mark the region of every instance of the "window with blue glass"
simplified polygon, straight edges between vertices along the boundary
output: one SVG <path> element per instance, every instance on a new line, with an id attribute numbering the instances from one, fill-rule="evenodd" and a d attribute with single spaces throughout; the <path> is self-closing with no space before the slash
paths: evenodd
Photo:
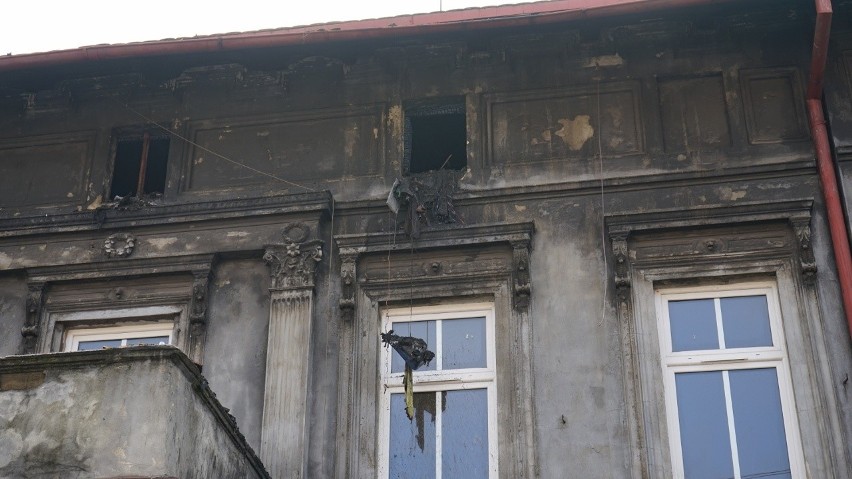
<path id="1" fill-rule="evenodd" d="M 494 311 L 490 303 L 392 309 L 383 312 L 383 331 L 394 330 L 396 335 L 417 337 L 426 341 L 429 349 L 436 355 L 430 364 L 413 371 L 414 395 L 414 415 L 409 419 L 406 409 L 403 384 L 404 362 L 392 348 L 382 348 L 382 398 L 379 431 L 379 478 L 497 478 L 496 380 L 494 346 Z"/>
<path id="2" fill-rule="evenodd" d="M 172 345 L 173 322 L 153 322 L 148 323 L 99 327 L 95 328 L 81 328 L 69 329 L 65 336 L 65 351 L 83 351 L 136 346 L 153 345 Z"/>
<path id="3" fill-rule="evenodd" d="M 657 300 L 662 364 L 665 381 L 666 407 L 674 478 L 703 479 L 735 478 L 790 479 L 804 477 L 804 468 L 777 292 L 772 283 L 750 283 L 735 285 L 658 291 Z"/>

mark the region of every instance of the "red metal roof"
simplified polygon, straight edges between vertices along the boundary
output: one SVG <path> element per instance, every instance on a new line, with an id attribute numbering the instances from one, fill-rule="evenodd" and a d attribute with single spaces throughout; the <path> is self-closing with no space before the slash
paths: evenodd
<path id="1" fill-rule="evenodd" d="M 121 44 L 108 44 L 82 47 L 74 49 L 0 57 L 0 72 L 65 64 L 179 54 L 240 50 L 244 49 L 325 43 L 328 42 L 485 29 L 492 28 L 543 24 L 616 15 L 621 15 L 703 4 L 718 4 L 729 0 L 554 0 L 531 3 L 506 5 L 391 17 L 376 19 L 329 23 L 269 30 L 222 34 Z"/>

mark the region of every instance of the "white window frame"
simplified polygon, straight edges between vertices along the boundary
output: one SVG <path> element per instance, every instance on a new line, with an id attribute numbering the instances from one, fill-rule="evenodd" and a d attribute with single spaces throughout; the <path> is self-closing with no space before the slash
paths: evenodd
<path id="1" fill-rule="evenodd" d="M 485 317 L 486 327 L 486 368 L 453 369 L 447 372 L 441 371 L 441 346 L 439 341 L 427 345 L 436 355 L 436 371 L 413 371 L 414 392 L 431 392 L 473 389 L 486 389 L 488 405 L 487 418 L 489 470 L 489 479 L 498 479 L 497 384 L 495 338 L 495 312 L 493 303 L 467 303 L 432 306 L 395 308 L 382 311 L 382 331 L 387 332 L 392 329 L 392 323 L 426 321 L 436 321 L 436 337 L 442 337 L 442 320 Z M 380 405 L 378 431 L 378 478 L 387 479 L 389 474 L 390 420 L 390 394 L 403 392 L 403 373 L 391 373 L 391 358 L 396 353 L 392 348 L 382 347 L 381 352 Z M 436 437 L 436 479 L 441 479 L 441 408 L 437 406 L 435 419 Z M 406 333 L 397 326 L 396 334 Z"/>
<path id="2" fill-rule="evenodd" d="M 792 479 L 806 478 L 802 447 L 782 320 L 777 288 L 774 282 L 750 282 L 730 285 L 660 289 L 655 291 L 660 349 L 673 476 L 677 479 L 684 479 L 684 471 L 675 380 L 676 373 L 771 368 L 776 369 Z M 721 327 L 720 298 L 766 295 L 773 346 L 724 349 L 724 338 Z M 719 346 L 718 350 L 672 351 L 668 302 L 688 299 L 714 299 Z M 728 375 L 723 373 L 723 380 L 734 468 L 735 479 L 740 479 L 736 440 L 733 423 Z"/>
<path id="3" fill-rule="evenodd" d="M 173 333 L 174 321 L 159 321 L 144 324 L 140 324 L 86 328 L 70 329 L 66 331 L 64 352 L 71 352 L 78 351 L 79 342 L 110 340 L 122 340 L 121 347 L 125 347 L 127 338 L 142 338 L 164 336 L 168 337 L 168 344 L 173 344 Z"/>

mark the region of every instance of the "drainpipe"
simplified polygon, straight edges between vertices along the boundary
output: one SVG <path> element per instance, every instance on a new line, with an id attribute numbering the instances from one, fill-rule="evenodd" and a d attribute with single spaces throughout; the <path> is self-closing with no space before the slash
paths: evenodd
<path id="1" fill-rule="evenodd" d="M 852 258 L 847 227 L 839 192 L 835 167 L 830 147 L 822 103 L 823 83 L 829 39 L 832 10 L 831 0 L 815 0 L 817 16 L 816 21 L 811 64 L 806 100 L 812 138 L 816 155 L 816 161 L 826 208 L 834 255 L 838 273 L 844 309 L 848 328 L 852 338 Z"/>

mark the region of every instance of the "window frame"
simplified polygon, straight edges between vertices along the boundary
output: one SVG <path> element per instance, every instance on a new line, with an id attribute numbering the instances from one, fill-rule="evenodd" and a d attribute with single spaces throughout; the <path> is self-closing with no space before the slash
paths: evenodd
<path id="1" fill-rule="evenodd" d="M 485 389 L 487 396 L 489 479 L 497 479 L 499 471 L 498 456 L 499 437 L 498 427 L 495 303 L 471 303 L 428 306 L 388 308 L 381 311 L 381 332 L 390 331 L 392 323 L 427 321 L 436 321 L 436 337 L 440 337 L 442 321 L 478 317 L 485 317 L 486 343 L 486 368 L 451 369 L 446 372 L 437 369 L 433 371 L 413 371 L 414 392 L 433 392 L 476 389 Z M 382 347 L 380 353 L 379 407 L 377 476 L 381 479 L 387 479 L 389 475 L 390 423 L 391 394 L 403 392 L 402 373 L 391 373 L 391 359 L 395 351 L 389 347 Z M 436 479 L 441 479 L 441 408 L 436 408 L 437 412 L 435 420 L 436 434 Z M 440 361 L 440 348 L 436 348 L 434 361 Z"/>
<path id="2" fill-rule="evenodd" d="M 124 340 L 131 338 L 140 338 L 164 336 L 168 336 L 169 340 L 168 344 L 173 346 L 174 336 L 174 321 L 160 321 L 112 326 L 72 328 L 66 330 L 64 340 L 64 352 L 77 352 L 80 341 Z M 125 343 L 119 347 L 126 347 Z"/>
<path id="3" fill-rule="evenodd" d="M 790 471 L 793 478 L 805 477 L 804 451 L 802 445 L 792 379 L 787 351 L 777 285 L 771 281 L 761 282 L 754 281 L 717 285 L 654 288 L 658 335 L 665 401 L 665 408 L 672 473 L 675 478 L 684 478 L 683 452 L 680 431 L 680 418 L 677 404 L 676 377 L 677 373 L 727 371 L 772 368 L 776 370 Z M 753 296 L 766 295 L 767 305 L 773 346 L 722 349 L 724 342 L 721 326 L 720 298 Z M 673 352 L 668 303 L 673 300 L 714 299 L 717 329 L 720 338 L 719 349 L 709 350 L 694 350 Z M 731 391 L 728 385 L 724 390 L 735 477 L 740 478 L 736 437 L 733 432 L 731 404 Z"/>

